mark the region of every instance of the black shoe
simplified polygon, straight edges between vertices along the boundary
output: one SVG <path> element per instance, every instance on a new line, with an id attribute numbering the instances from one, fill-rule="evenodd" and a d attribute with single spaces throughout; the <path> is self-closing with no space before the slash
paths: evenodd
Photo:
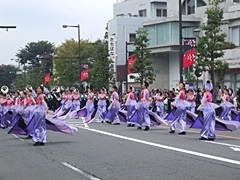
<path id="1" fill-rule="evenodd" d="M 208 141 L 214 141 L 216 139 L 208 138 Z"/>
<path id="2" fill-rule="evenodd" d="M 39 146 L 40 144 L 40 142 L 36 142 L 36 143 L 32 145 L 34 146 Z"/>
<path id="3" fill-rule="evenodd" d="M 109 121 L 106 121 L 106 123 L 111 124 L 113 124 Z"/>
<path id="4" fill-rule="evenodd" d="M 186 135 L 186 132 L 179 132 L 181 133 L 177 133 L 180 135 Z"/>
<path id="5" fill-rule="evenodd" d="M 101 123 L 104 123 L 104 121 L 101 121 Z"/>
<path id="6" fill-rule="evenodd" d="M 202 137 L 200 138 L 198 139 L 200 140 L 209 140 L 206 138 Z"/>
<path id="7" fill-rule="evenodd" d="M 131 124 L 128 124 L 127 127 L 131 127 Z"/>
<path id="8" fill-rule="evenodd" d="M 6 130 L 9 126 L 10 125 L 6 125 Z"/>
<path id="9" fill-rule="evenodd" d="M 2 129 L 5 129 L 5 127 L 2 127 Z"/>
<path id="10" fill-rule="evenodd" d="M 149 126 L 146 126 L 144 130 L 144 131 L 148 131 L 150 129 Z"/>
<path id="11" fill-rule="evenodd" d="M 142 127 L 139 127 L 136 129 L 141 130 L 142 130 Z"/>
<path id="12" fill-rule="evenodd" d="M 174 134 L 175 132 L 176 131 L 171 131 L 173 130 L 169 131 L 169 133 Z"/>
<path id="13" fill-rule="evenodd" d="M 132 124 L 131 127 L 135 127 L 135 124 Z"/>
<path id="14" fill-rule="evenodd" d="M 44 143 L 40 143 L 39 146 L 44 146 L 46 144 Z"/>
<path id="15" fill-rule="evenodd" d="M 115 123 L 112 125 L 120 125 L 120 123 Z"/>
<path id="16" fill-rule="evenodd" d="M 32 139 L 32 135 L 31 137 L 30 135 L 25 138 L 26 139 Z"/>

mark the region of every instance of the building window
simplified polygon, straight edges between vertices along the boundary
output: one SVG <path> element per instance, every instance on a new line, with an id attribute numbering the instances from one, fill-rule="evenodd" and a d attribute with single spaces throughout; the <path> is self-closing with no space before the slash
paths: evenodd
<path id="1" fill-rule="evenodd" d="M 139 13 L 139 17 L 147 17 L 147 10 L 145 8 L 144 10 L 140 10 Z"/>
<path id="2" fill-rule="evenodd" d="M 240 0 L 233 0 L 234 3 L 239 3 L 240 1 Z"/>
<path id="3" fill-rule="evenodd" d="M 240 37 L 239 36 L 239 32 L 240 34 L 239 30 L 239 26 L 235 27 L 233 27 L 232 30 L 232 43 L 236 45 L 234 46 L 239 46 Z"/>
<path id="4" fill-rule="evenodd" d="M 135 42 L 136 36 L 136 34 L 129 34 L 129 38 L 131 43 Z"/>
<path id="5" fill-rule="evenodd" d="M 204 0 L 197 0 L 197 7 L 199 7 L 206 6 L 206 2 L 205 4 Z"/>
<path id="6" fill-rule="evenodd" d="M 163 17 L 167 17 L 167 9 L 163 9 Z"/>
<path id="7" fill-rule="evenodd" d="M 162 17 L 162 9 L 157 9 L 156 11 L 157 17 Z"/>
<path id="8" fill-rule="evenodd" d="M 195 0 L 187 0 L 187 10 L 188 12 L 187 13 L 188 15 L 193 14 L 195 14 Z"/>
<path id="9" fill-rule="evenodd" d="M 157 17 L 167 17 L 167 9 L 157 9 L 156 12 Z"/>

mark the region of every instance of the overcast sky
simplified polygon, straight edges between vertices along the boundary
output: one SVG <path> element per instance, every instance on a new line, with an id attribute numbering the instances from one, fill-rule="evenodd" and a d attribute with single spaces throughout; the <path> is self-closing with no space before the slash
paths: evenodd
<path id="1" fill-rule="evenodd" d="M 72 37 L 76 39 L 77 37 L 77 29 L 73 28 L 63 29 L 62 24 L 73 25 L 81 24 L 81 37 L 84 39 L 88 39 L 94 41 L 104 36 L 106 24 L 113 16 L 113 4 L 117 0 L 0 0 L 0 26 L 9 25 L 16 25 L 18 29 L 10 29 L 7 33 L 4 29 L 0 29 L 0 64 L 17 64 L 10 59 L 16 58 L 15 55 L 20 48 L 25 46 L 28 42 L 35 42 L 41 40 L 47 40 L 54 43 L 57 46 L 66 40 Z"/>

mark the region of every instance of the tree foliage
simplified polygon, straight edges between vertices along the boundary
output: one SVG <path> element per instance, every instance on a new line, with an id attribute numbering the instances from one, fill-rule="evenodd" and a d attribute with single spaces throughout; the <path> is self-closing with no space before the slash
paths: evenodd
<path id="1" fill-rule="evenodd" d="M 92 64 L 92 68 L 89 70 L 90 82 L 93 88 L 99 90 L 104 87 L 107 89 L 112 85 L 115 84 L 114 69 L 111 65 L 113 63 L 112 60 L 109 59 L 108 46 L 108 41 L 106 40 L 97 40 L 94 47 L 95 49 L 94 57 L 94 61 Z"/>
<path id="2" fill-rule="evenodd" d="M 211 76 L 212 83 L 215 85 L 214 72 L 219 71 L 223 71 L 225 72 L 229 70 L 228 64 L 222 61 L 216 59 L 223 57 L 224 55 L 224 51 L 222 50 L 226 49 L 227 42 L 225 42 L 226 34 L 222 32 L 221 26 L 224 25 L 223 18 L 223 9 L 219 7 L 221 0 L 209 0 L 209 3 L 210 7 L 206 10 L 205 14 L 207 15 L 207 23 L 203 24 L 201 27 L 204 33 L 202 37 L 200 37 L 197 46 L 197 53 L 196 68 L 200 70 L 200 72 L 204 72 L 208 71 Z"/>
<path id="3" fill-rule="evenodd" d="M 18 71 L 18 68 L 12 65 L 1 65 L 0 68 L 0 78 L 1 76 L 0 85 L 0 89 L 3 85 L 7 86 L 12 89 L 13 88 L 12 83 L 13 85 L 13 81 L 15 83 L 17 75 L 16 76 L 16 71 Z M 11 75 L 10 73 L 11 71 Z"/>
<path id="4" fill-rule="evenodd" d="M 149 50 L 147 48 L 149 44 L 149 40 L 147 36 L 148 34 L 147 30 L 143 28 L 139 28 L 136 33 L 137 33 L 137 36 L 134 43 L 135 49 L 134 53 L 137 58 L 133 66 L 130 70 L 132 73 L 134 69 L 136 69 L 138 70 L 134 73 L 137 73 L 137 76 L 135 76 L 131 75 L 130 78 L 135 80 L 136 82 L 140 82 L 141 84 L 145 81 L 148 81 L 150 85 L 151 84 L 152 84 L 155 79 L 156 75 L 153 73 L 154 69 L 152 65 L 154 61 L 150 60 L 151 54 Z"/>
<path id="5" fill-rule="evenodd" d="M 67 40 L 58 47 L 56 48 L 55 55 L 56 58 L 64 58 L 62 59 L 54 59 L 54 74 L 51 79 L 50 82 L 51 85 L 55 86 L 74 87 L 72 86 L 78 87 L 79 77 L 79 67 L 78 50 L 79 50 L 78 46 L 78 42 L 73 39 L 69 39 L 71 40 Z M 92 56 L 94 47 L 93 43 L 87 40 L 81 40 L 80 44 L 81 56 L 81 64 L 89 63 L 93 60 Z M 77 57 L 71 59 L 67 57 Z"/>
<path id="6" fill-rule="evenodd" d="M 51 58 L 51 56 L 53 56 L 55 48 L 54 44 L 47 41 L 39 41 L 37 42 L 32 42 L 28 43 L 25 47 L 20 49 L 17 53 L 16 56 L 19 58 L 15 60 L 15 61 L 22 65 L 23 65 L 28 69 L 26 75 L 26 84 L 30 84 L 33 88 L 37 88 L 43 81 L 46 73 L 51 73 L 53 68 L 53 62 Z"/>
<path id="7" fill-rule="evenodd" d="M 184 72 L 184 78 L 187 83 L 192 86 L 192 85 L 196 85 L 194 84 L 196 80 L 196 79 L 195 75 L 192 73 L 187 70 L 189 69 L 185 69 Z"/>

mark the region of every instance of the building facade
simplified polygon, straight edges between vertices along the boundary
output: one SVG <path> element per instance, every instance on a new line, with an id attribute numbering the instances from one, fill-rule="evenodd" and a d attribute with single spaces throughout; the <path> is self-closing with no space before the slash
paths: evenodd
<path id="1" fill-rule="evenodd" d="M 116 41 L 116 54 L 115 65 L 125 65 L 126 61 L 126 52 L 125 41 L 130 42 L 134 40 L 134 34 L 138 28 L 143 27 L 148 30 L 150 42 L 149 43 L 149 50 L 151 50 L 154 69 L 154 73 L 156 74 L 156 81 L 149 87 L 152 88 L 166 89 L 177 88 L 180 80 L 179 73 L 179 7 L 175 0 L 160 1 L 140 0 L 126 0 L 114 5 L 114 18 L 109 21 L 109 35 L 115 36 Z M 232 86 L 235 91 L 240 85 L 240 7 L 239 0 L 223 0 L 221 6 L 224 10 L 224 20 L 226 23 L 222 28 L 223 32 L 227 34 L 226 41 L 234 43 L 237 48 L 225 50 L 225 56 L 219 60 L 227 62 L 230 68 L 230 72 L 226 74 L 216 73 L 216 79 L 219 81 L 221 85 Z M 207 0 L 182 0 L 182 16 L 183 26 L 188 27 L 182 29 L 183 33 L 183 38 L 195 38 L 193 31 L 208 20 L 207 19 L 205 12 L 209 6 Z M 199 87 L 203 87 L 204 82 L 209 79 L 208 73 L 204 73 L 199 82 Z M 129 46 L 128 51 L 133 51 L 134 47 Z M 193 68 L 189 68 L 190 72 Z"/>

